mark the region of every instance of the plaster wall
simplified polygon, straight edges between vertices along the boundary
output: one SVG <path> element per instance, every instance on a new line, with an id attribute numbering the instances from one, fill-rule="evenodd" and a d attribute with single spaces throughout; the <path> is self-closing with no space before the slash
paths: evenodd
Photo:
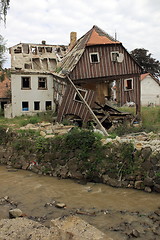
<path id="1" fill-rule="evenodd" d="M 33 74 L 35 75 L 29 74 L 30 75 L 22 74 L 23 75 L 12 74 L 11 77 L 12 100 L 12 117 L 23 115 L 33 115 L 39 112 L 47 111 L 46 110 L 46 101 L 51 101 L 52 105 L 52 110 L 54 110 L 53 93 L 53 78 L 51 75 L 41 74 Z M 30 83 L 31 85 L 30 89 L 24 89 L 26 90 L 21 89 L 22 83 L 21 77 L 30 77 L 31 81 Z M 38 77 L 46 77 L 47 79 L 47 89 L 41 90 L 43 89 L 38 89 Z M 22 102 L 28 102 L 28 107 L 29 107 L 28 111 L 24 111 L 22 108 Z M 40 102 L 40 109 L 38 110 L 34 110 L 34 102 Z"/>
<path id="2" fill-rule="evenodd" d="M 142 106 L 155 105 L 153 106 L 160 105 L 160 85 L 150 76 L 148 76 L 142 80 L 141 83 L 141 102 Z"/>

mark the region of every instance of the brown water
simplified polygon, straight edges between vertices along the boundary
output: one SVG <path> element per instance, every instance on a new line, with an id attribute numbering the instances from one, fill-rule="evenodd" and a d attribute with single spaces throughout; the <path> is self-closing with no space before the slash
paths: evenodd
<path id="1" fill-rule="evenodd" d="M 0 197 L 9 196 L 13 201 L 18 203 L 18 207 L 29 216 L 39 217 L 47 216 L 46 224 L 51 219 L 67 214 L 74 213 L 77 209 L 81 209 L 86 212 L 97 212 L 96 217 L 83 215 L 80 216 L 103 231 L 108 231 L 108 225 L 112 226 L 116 224 L 120 223 L 120 219 L 123 220 L 120 211 L 129 212 L 125 215 L 128 215 L 127 221 L 134 218 L 134 214 L 130 213 L 140 212 L 144 214 L 144 215 L 154 211 L 160 206 L 160 194 L 152 193 L 148 193 L 131 189 L 112 188 L 103 184 L 99 184 L 89 183 L 85 185 L 81 185 L 71 180 L 58 179 L 53 177 L 37 175 L 29 171 L 18 170 L 17 172 L 9 172 L 6 167 L 0 165 Z M 53 202 L 53 200 L 65 203 L 67 207 L 66 209 L 58 209 L 53 206 L 47 207 L 43 206 L 47 203 Z M 4 217 L 5 213 L 0 208 L 0 218 Z M 106 210 L 112 212 L 112 214 L 106 214 Z"/>

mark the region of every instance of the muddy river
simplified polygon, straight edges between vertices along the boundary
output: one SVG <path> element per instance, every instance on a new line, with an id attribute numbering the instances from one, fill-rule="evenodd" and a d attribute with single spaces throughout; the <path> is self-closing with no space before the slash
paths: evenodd
<path id="1" fill-rule="evenodd" d="M 53 177 L 37 175 L 29 171 L 18 170 L 14 172 L 9 170 L 4 166 L 0 166 L 0 198 L 8 196 L 30 219 L 33 219 L 43 223 L 48 226 L 51 219 L 64 216 L 65 215 L 76 214 L 85 220 L 115 239 L 129 239 L 137 237 L 136 233 L 140 239 L 147 239 L 156 240 L 160 239 L 159 231 L 160 227 L 160 215 L 158 214 L 160 211 L 160 194 L 152 193 L 144 193 L 146 192 L 130 189 L 126 189 L 114 188 L 101 184 L 87 183 L 86 185 L 82 185 L 72 180 L 57 179 Z M 6 205 L 0 205 L 0 218 L 8 218 L 8 210 L 14 207 L 6 203 Z M 55 202 L 66 203 L 66 209 L 60 209 L 55 206 Z"/>

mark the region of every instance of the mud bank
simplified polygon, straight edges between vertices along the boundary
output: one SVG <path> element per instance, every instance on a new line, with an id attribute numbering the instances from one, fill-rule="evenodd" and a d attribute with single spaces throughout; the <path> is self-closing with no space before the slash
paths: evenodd
<path id="1" fill-rule="evenodd" d="M 74 130 L 62 136 L 56 136 L 49 138 L 45 138 L 42 136 L 37 136 L 31 132 L 25 131 L 17 133 L 15 132 L 7 131 L 3 129 L 1 132 L 2 138 L 0 148 L 0 163 L 7 165 L 11 168 L 29 170 L 40 175 L 47 175 L 62 178 L 66 178 L 75 179 L 81 183 L 85 183 L 88 181 L 107 184 L 113 187 L 117 187 L 134 188 L 139 190 L 143 190 L 147 192 L 160 192 L 160 142 L 159 135 L 157 135 L 157 140 L 153 134 L 148 135 L 144 133 L 138 136 L 130 136 L 122 139 L 118 137 L 114 139 L 98 139 L 96 135 L 92 132 L 83 130 Z"/>

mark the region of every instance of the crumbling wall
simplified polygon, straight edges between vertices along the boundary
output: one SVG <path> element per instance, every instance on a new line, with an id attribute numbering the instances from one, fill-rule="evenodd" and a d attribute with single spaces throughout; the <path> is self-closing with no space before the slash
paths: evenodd
<path id="1" fill-rule="evenodd" d="M 42 44 L 27 44 L 21 43 L 14 46 L 10 48 L 11 60 L 11 68 L 14 70 L 23 70 L 28 69 L 32 70 L 53 71 L 55 70 L 57 66 L 57 62 L 63 57 L 66 52 L 67 48 L 66 46 L 48 45 L 47 45 L 45 41 L 42 41 Z"/>

